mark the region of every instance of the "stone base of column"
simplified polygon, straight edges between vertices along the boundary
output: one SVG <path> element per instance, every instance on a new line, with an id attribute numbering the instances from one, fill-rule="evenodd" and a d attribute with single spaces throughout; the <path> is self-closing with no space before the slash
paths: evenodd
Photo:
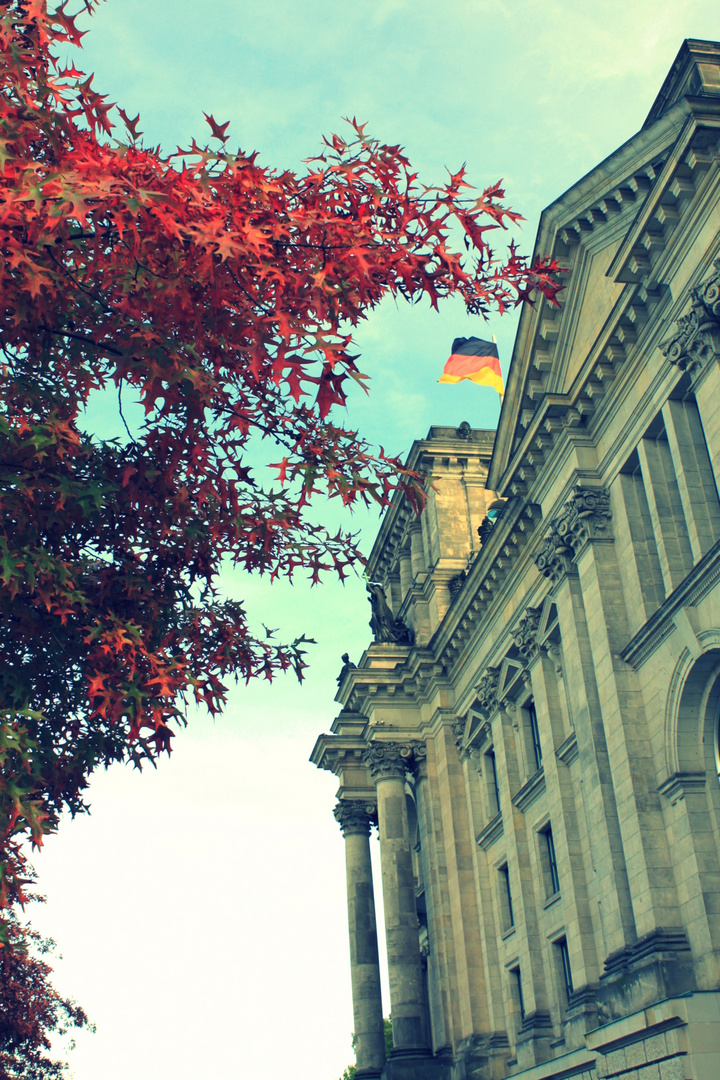
<path id="1" fill-rule="evenodd" d="M 356 1071 L 355 1076 L 355 1080 L 382 1080 L 383 1075 L 382 1071 L 378 1071 L 374 1069 L 363 1069 L 365 1070 Z"/>
<path id="2" fill-rule="evenodd" d="M 392 1051 L 383 1073 L 383 1080 L 450 1080 L 451 1074 L 451 1067 L 449 1062 L 441 1060 L 433 1055 L 430 1050 L 425 1051 L 419 1050 L 408 1050 Z"/>

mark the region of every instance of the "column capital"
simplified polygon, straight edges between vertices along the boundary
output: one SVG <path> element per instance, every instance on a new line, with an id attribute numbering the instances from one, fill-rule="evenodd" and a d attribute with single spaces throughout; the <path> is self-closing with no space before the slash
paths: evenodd
<path id="1" fill-rule="evenodd" d="M 720 359 L 720 258 L 714 261 L 715 272 L 697 287 L 690 291 L 690 310 L 684 315 L 677 319 L 674 332 L 660 347 L 668 362 L 695 375 L 705 367 L 706 363 L 714 358 Z"/>
<path id="2" fill-rule="evenodd" d="M 611 516 L 609 494 L 602 488 L 592 488 L 577 484 L 570 499 L 565 503 L 560 512 L 550 523 L 550 529 L 535 559 L 538 570 L 555 584 L 572 569 L 572 565 L 589 542 L 600 540 L 613 540 L 610 525 Z"/>
<path id="3" fill-rule="evenodd" d="M 411 760 L 411 770 L 413 774 L 418 780 L 427 778 L 427 747 L 425 742 L 416 741 L 412 745 L 411 749 L 412 753 Z"/>
<path id="4" fill-rule="evenodd" d="M 375 824 L 376 818 L 376 807 L 360 799 L 339 799 L 333 811 L 333 814 L 341 829 L 344 837 L 353 834 L 369 836 L 371 825 Z"/>
<path id="5" fill-rule="evenodd" d="M 406 773 L 410 770 L 412 749 L 410 745 L 388 741 L 378 742 L 371 742 L 364 752 L 363 757 L 364 763 L 370 770 L 373 782 L 385 779 L 405 779 Z"/>
<path id="6" fill-rule="evenodd" d="M 539 646 L 536 639 L 540 621 L 541 607 L 528 607 L 524 615 L 516 626 L 513 635 L 514 642 L 523 661 L 528 665 L 539 655 Z"/>
<path id="7" fill-rule="evenodd" d="M 495 712 L 499 704 L 497 695 L 500 667 L 488 667 L 483 673 L 475 688 L 479 710 L 487 719 Z"/>

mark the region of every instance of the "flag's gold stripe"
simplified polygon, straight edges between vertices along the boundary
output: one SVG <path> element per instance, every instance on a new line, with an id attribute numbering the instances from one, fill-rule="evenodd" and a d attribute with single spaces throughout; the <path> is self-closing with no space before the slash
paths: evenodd
<path id="1" fill-rule="evenodd" d="M 441 383 L 456 383 L 466 379 L 474 382 L 478 385 L 484 385 L 489 386 L 494 389 L 502 396 L 504 393 L 504 386 L 502 377 L 487 367 L 480 370 L 464 376 L 455 376 L 443 374 L 438 381 Z"/>

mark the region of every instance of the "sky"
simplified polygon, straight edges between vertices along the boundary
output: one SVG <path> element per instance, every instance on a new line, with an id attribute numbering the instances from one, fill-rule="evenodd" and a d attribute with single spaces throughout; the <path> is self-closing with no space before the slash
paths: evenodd
<path id="1" fill-rule="evenodd" d="M 65 820 L 34 861 L 47 902 L 31 913 L 34 924 L 59 942 L 54 983 L 84 1006 L 98 1030 L 80 1036 L 68 1059 L 74 1080 L 191 1080 L 210 1075 L 236 1080 L 337 1080 L 353 1055 L 343 840 L 332 816 L 336 780 L 307 762 L 317 734 L 327 730 L 340 707 L 333 701 L 343 651 L 356 662 L 369 642 L 369 609 L 362 582 L 287 585 L 227 574 L 223 588 L 246 601 L 250 614 L 290 639 L 304 632 L 317 640 L 302 687 L 290 675 L 269 685 L 232 688 L 225 715 L 214 722 L 193 714 L 170 760 L 140 774 L 119 766 L 95 777 L 90 789 L 91 814 Z M 94 86 L 140 119 L 147 141 L 169 150 L 208 138 L 202 110 L 229 124 L 230 145 L 259 151 L 261 163 L 294 170 L 321 148 L 321 136 L 342 129 L 344 117 L 357 116 L 377 138 L 402 145 L 427 184 L 466 163 L 470 180 L 481 188 L 503 177 L 509 202 L 527 221 L 515 235 L 525 253 L 531 251 L 541 210 L 640 128 L 684 37 L 720 39 L 718 0 L 605 0 L 601 5 L 581 0 L 403 0 L 216 0 L 210 5 L 177 0 L 108 0 L 89 23 L 81 66 L 95 73 Z M 373 441 L 402 454 L 435 423 L 495 428 L 500 410 L 494 392 L 467 384 L 436 384 L 454 336 L 496 333 L 505 373 L 517 322 L 512 314 L 485 326 L 451 301 L 438 312 L 386 302 L 359 328 L 360 368 L 371 376 L 371 395 L 350 398 L 348 421 Z M 379 521 L 362 515 L 347 523 L 362 530 L 368 552 Z"/>

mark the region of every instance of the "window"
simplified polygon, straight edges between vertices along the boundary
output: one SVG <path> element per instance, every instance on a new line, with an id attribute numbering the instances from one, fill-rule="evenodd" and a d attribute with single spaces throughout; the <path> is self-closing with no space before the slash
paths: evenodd
<path id="1" fill-rule="evenodd" d="M 553 836 L 551 827 L 549 824 L 540 831 L 541 858 L 544 866 L 547 894 L 548 898 L 558 894 L 560 890 L 559 877 Z"/>
<path id="2" fill-rule="evenodd" d="M 511 990 L 515 1011 L 519 1013 L 520 1020 L 524 1022 L 525 1016 L 525 1011 L 522 987 L 521 975 L 519 966 L 509 970 L 509 974 L 511 979 Z"/>
<path id="3" fill-rule="evenodd" d="M 537 714 L 534 704 L 532 699 L 523 706 L 528 715 L 529 721 L 529 725 L 533 754 L 536 769 L 540 769 L 542 765 L 542 751 L 539 732 Z"/>
<path id="4" fill-rule="evenodd" d="M 495 754 L 491 748 L 485 755 L 487 766 L 486 774 L 489 790 L 489 813 L 496 814 L 500 812 L 500 805 L 498 781 Z"/>
<path id="5" fill-rule="evenodd" d="M 506 863 L 498 868 L 500 883 L 500 895 L 503 929 L 504 932 L 508 931 L 514 927 L 514 916 L 508 866 Z"/>
<path id="6" fill-rule="evenodd" d="M 557 967 L 559 971 L 561 992 L 563 1003 L 567 1005 L 573 992 L 573 986 L 567 942 L 564 936 L 553 943 L 553 947 L 555 951 L 557 960 Z"/>

